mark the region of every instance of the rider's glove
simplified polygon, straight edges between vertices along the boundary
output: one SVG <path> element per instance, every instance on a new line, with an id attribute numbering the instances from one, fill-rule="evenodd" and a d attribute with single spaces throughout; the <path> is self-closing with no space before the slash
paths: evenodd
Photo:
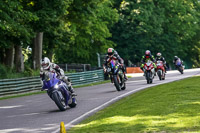
<path id="1" fill-rule="evenodd" d="M 105 69 L 104 67 L 104 73 L 108 72 L 107 71 L 106 67 Z"/>

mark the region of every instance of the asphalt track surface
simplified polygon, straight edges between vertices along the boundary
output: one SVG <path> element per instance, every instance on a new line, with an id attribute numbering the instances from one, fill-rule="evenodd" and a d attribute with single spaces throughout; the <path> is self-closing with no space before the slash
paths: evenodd
<path id="1" fill-rule="evenodd" d="M 89 116 L 111 104 L 121 99 L 122 98 L 134 93 L 143 89 L 148 89 L 150 87 L 186 78 L 197 75 L 200 75 L 200 69 L 192 69 L 188 70 L 185 70 L 184 74 L 181 74 L 177 71 L 168 71 L 165 80 L 160 81 L 157 76 L 154 79 L 152 84 L 148 84 L 142 74 L 128 74 L 134 76 L 128 80 L 126 84 L 127 86 L 126 90 L 117 92 L 113 84 L 109 83 L 87 87 L 79 88 L 75 89 L 76 93 L 78 94 L 77 99 L 78 103 L 75 108 L 68 108 L 66 111 L 60 112 L 54 102 L 49 98 L 47 94 L 41 94 L 10 99 L 4 100 L 0 100 L 0 133 L 59 133 L 60 129 L 60 122 L 63 121 L 67 130 L 72 126 L 77 124 Z"/>

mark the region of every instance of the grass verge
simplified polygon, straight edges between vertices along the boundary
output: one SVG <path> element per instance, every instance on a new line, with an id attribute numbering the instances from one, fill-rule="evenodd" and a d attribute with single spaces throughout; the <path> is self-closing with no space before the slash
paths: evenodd
<path id="1" fill-rule="evenodd" d="M 29 92 L 26 93 L 13 95 L 11 96 L 0 97 L 0 101 L 1 100 L 7 99 L 20 97 L 24 96 L 28 96 L 37 94 L 46 93 L 46 91 L 40 91 L 38 90 L 37 92 L 33 92 L 27 93 Z M 109 81 L 111 80 L 106 80 L 104 81 L 96 82 L 89 84 L 82 85 L 78 86 L 74 86 L 74 88 L 78 88 L 90 86 L 102 84 L 111 82 Z"/>
<path id="2" fill-rule="evenodd" d="M 67 133 L 126 133 L 149 132 L 160 132 L 164 133 L 173 132 L 196 132 L 194 133 L 200 132 L 200 77 L 194 77 L 178 81 L 153 87 L 140 91 L 129 96 L 98 112 L 94 115 L 88 118 L 81 123 L 70 129 Z"/>

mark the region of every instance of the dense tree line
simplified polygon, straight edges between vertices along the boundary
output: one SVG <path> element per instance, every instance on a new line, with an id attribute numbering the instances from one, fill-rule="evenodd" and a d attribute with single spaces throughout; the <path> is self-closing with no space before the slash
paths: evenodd
<path id="1" fill-rule="evenodd" d="M 172 60 L 173 56 L 177 55 L 184 59 L 195 67 L 199 67 L 200 54 L 200 3 L 196 0 L 123 0 L 53 0 L 49 1 L 43 0 L 1 0 L 0 5 L 0 63 L 15 69 L 19 72 L 24 71 L 24 62 L 26 67 L 37 69 L 40 67 L 40 60 L 43 56 L 47 56 L 57 63 L 85 63 L 95 65 L 97 64 L 97 53 L 105 53 L 108 47 L 114 47 L 124 59 L 129 60 L 135 63 L 139 62 L 141 57 L 146 49 L 151 50 L 153 54 L 160 52 L 165 56 L 168 61 Z M 27 52 L 27 47 L 32 48 L 31 52 Z"/>
<path id="2" fill-rule="evenodd" d="M 144 0 L 127 0 L 117 5 L 120 16 L 118 23 L 117 22 L 112 30 L 113 35 L 112 40 L 118 45 L 116 47 L 123 57 L 135 63 L 140 61 L 141 57 L 147 49 L 151 50 L 154 55 L 158 52 L 161 52 L 168 62 L 171 64 L 174 56 L 176 55 L 182 58 L 188 66 L 199 67 L 199 63 L 200 59 L 199 57 L 200 37 L 200 3 L 196 0 Z"/>

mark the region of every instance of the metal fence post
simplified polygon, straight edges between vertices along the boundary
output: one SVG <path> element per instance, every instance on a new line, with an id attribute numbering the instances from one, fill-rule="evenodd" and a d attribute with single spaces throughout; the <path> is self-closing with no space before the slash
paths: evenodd
<path id="1" fill-rule="evenodd" d="M 83 68 L 84 67 L 83 69 L 85 73 L 86 70 L 86 64 L 83 64 Z"/>
<path id="2" fill-rule="evenodd" d="M 66 63 L 65 66 L 66 68 L 65 69 L 66 72 L 68 70 L 67 66 L 68 67 Z"/>

